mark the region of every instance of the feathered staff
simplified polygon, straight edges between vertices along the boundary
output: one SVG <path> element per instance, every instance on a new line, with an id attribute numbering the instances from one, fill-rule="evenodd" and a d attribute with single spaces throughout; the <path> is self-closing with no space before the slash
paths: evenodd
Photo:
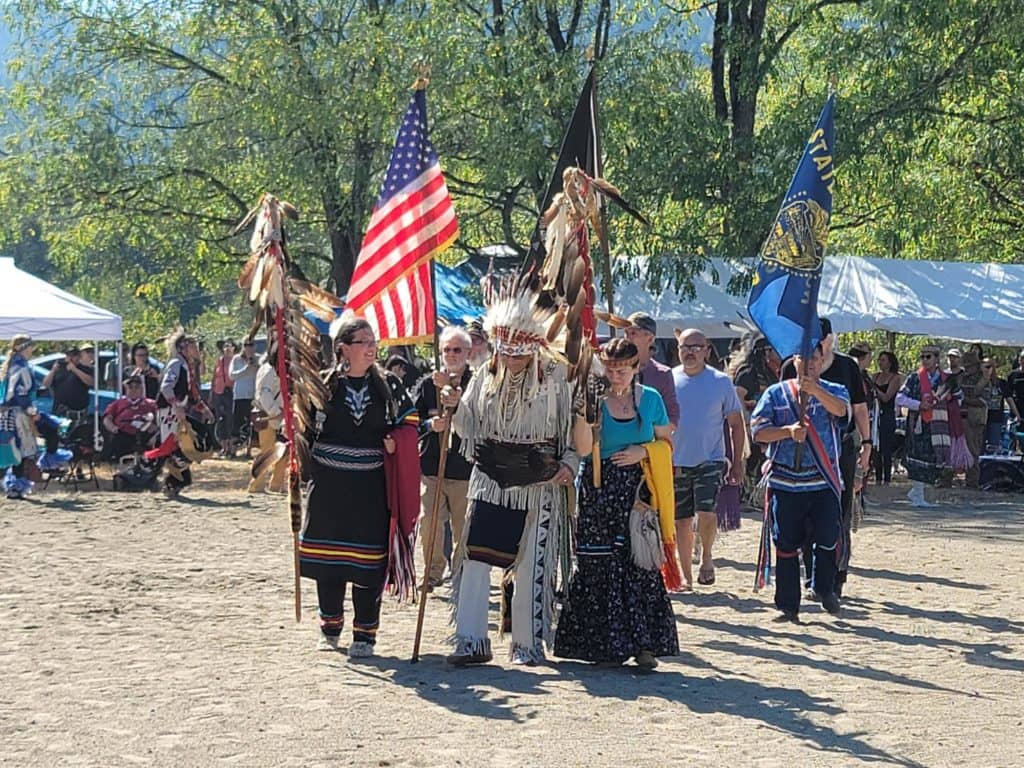
<path id="1" fill-rule="evenodd" d="M 261 325 L 267 328 L 267 358 L 274 366 L 280 381 L 285 448 L 275 446 L 257 456 L 253 464 L 254 477 L 282 455 L 280 451 L 287 450 L 289 471 L 288 496 L 293 543 L 295 613 L 296 621 L 301 621 L 301 598 L 299 552 L 299 536 L 302 519 L 300 482 L 309 459 L 308 437 L 313 433 L 312 415 L 323 408 L 329 397 L 325 383 L 318 374 L 321 368 L 319 331 L 305 315 L 307 310 L 331 319 L 342 302 L 332 294 L 291 275 L 291 262 L 287 252 L 283 217 L 298 220 L 298 213 L 292 205 L 266 193 L 231 233 L 235 235 L 253 223 L 249 257 L 237 281 L 256 309 L 250 339 Z"/>
<path id="2" fill-rule="evenodd" d="M 574 400 L 585 400 L 587 421 L 593 425 L 599 422 L 600 387 L 588 379 L 597 342 L 596 336 L 595 291 L 590 253 L 590 227 L 596 232 L 607 259 L 607 235 L 601 211 L 604 200 L 611 200 L 644 224 L 649 223 L 639 212 L 623 199 L 618 190 L 604 179 L 590 177 L 577 166 L 564 170 L 562 192 L 557 195 L 543 217 L 546 228 L 546 257 L 541 265 L 528 271 L 522 279 L 538 292 L 537 306 L 554 309 L 555 313 L 549 328 L 548 339 L 563 353 L 569 367 L 568 379 L 574 383 Z M 594 460 L 595 486 L 600 486 L 599 435 L 595 433 Z"/>

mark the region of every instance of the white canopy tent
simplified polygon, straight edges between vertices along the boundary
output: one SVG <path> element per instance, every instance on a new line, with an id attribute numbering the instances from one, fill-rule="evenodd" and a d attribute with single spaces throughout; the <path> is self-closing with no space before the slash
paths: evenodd
<path id="1" fill-rule="evenodd" d="M 829 317 L 836 332 L 882 330 L 911 335 L 924 335 L 991 344 L 1024 345 L 1024 266 L 967 262 L 942 262 L 835 256 L 826 258 L 819 298 L 818 315 Z M 658 337 L 672 337 L 674 328 L 697 327 L 713 338 L 731 337 L 739 334 L 725 323 L 736 324 L 746 317 L 746 295 L 733 296 L 725 289 L 736 268 L 721 259 L 712 259 L 695 281 L 696 298 L 688 300 L 669 289 L 654 294 L 646 289 L 642 280 L 620 283 L 616 288 L 614 298 L 616 313 L 623 316 L 639 311 L 647 312 L 658 321 Z"/>
<path id="2" fill-rule="evenodd" d="M 0 339 L 9 339 L 18 333 L 27 334 L 38 340 L 72 340 L 119 341 L 122 337 L 122 321 L 121 317 L 62 290 L 16 267 L 13 258 L 0 257 Z"/>
<path id="3" fill-rule="evenodd" d="M 0 257 L 0 339 L 10 339 L 19 334 L 27 334 L 36 340 L 82 340 L 118 342 L 117 360 L 121 360 L 120 343 L 122 336 L 122 318 L 17 268 L 13 258 Z M 94 444 L 99 446 L 99 403 L 98 394 L 100 373 L 97 369 L 93 389 L 93 422 Z"/>

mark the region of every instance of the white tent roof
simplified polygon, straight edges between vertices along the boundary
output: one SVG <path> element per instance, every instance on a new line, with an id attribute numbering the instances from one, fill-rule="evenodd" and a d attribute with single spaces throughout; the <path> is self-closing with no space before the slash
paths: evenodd
<path id="1" fill-rule="evenodd" d="M 883 330 L 912 335 L 924 335 L 993 344 L 1024 345 L 1024 266 L 965 262 L 940 262 L 835 256 L 826 258 L 819 298 L 818 315 L 829 317 L 836 332 Z M 746 316 L 746 296 L 731 296 L 725 288 L 736 269 L 724 260 L 714 259 L 695 280 L 696 299 L 683 299 L 670 288 L 653 295 L 638 281 L 619 283 L 614 298 L 616 313 L 623 316 L 642 310 L 657 319 L 659 337 L 671 337 L 675 328 L 698 327 L 710 337 L 720 338 L 738 335 L 724 323 L 737 323 Z"/>
<path id="2" fill-rule="evenodd" d="M 9 339 L 18 334 L 27 334 L 39 340 L 73 340 L 116 341 L 122 338 L 122 318 L 87 302 L 15 267 L 13 258 L 0 257 L 0 339 Z"/>

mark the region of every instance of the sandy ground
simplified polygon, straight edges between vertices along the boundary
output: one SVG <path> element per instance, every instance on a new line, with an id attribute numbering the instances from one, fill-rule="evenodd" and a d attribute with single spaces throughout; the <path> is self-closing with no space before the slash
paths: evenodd
<path id="1" fill-rule="evenodd" d="M 816 606 L 805 609 L 803 627 L 773 624 L 770 595 L 756 595 L 751 587 L 758 523 L 753 517 L 719 542 L 718 584 L 674 599 L 682 651 L 650 677 L 565 661 L 528 669 L 508 665 L 506 643 L 497 643 L 494 665 L 456 670 L 444 665 L 448 589 L 442 587 L 428 602 L 422 661 L 409 664 L 416 608 L 385 603 L 377 659 L 349 660 L 345 654 L 316 652 L 314 585 L 305 581 L 303 622 L 293 622 L 290 538 L 282 498 L 241 493 L 243 464 L 211 461 L 199 468 L 197 485 L 180 502 L 168 503 L 159 495 L 49 489 L 25 503 L 0 502 L 0 762 L 4 766 L 616 766 L 620 765 L 795 766 L 1024 766 L 1024 505 L 1021 498 L 947 491 L 935 510 L 911 510 L 900 486 L 874 492 L 876 502 L 855 540 L 855 564 L 841 618 L 831 618 Z"/>

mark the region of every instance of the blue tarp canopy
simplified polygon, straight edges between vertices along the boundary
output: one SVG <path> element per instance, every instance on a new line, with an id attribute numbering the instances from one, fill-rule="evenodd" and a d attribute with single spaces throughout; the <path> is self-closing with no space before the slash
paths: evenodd
<path id="1" fill-rule="evenodd" d="M 440 263 L 435 263 L 437 306 L 437 315 L 443 324 L 457 324 L 462 325 L 473 319 L 482 317 L 486 310 L 467 295 L 467 290 L 476 284 L 475 278 L 467 271 L 458 267 L 448 267 Z M 311 313 L 306 313 L 306 317 L 314 323 L 320 332 L 325 335 L 329 333 L 329 325 L 318 319 Z"/>

